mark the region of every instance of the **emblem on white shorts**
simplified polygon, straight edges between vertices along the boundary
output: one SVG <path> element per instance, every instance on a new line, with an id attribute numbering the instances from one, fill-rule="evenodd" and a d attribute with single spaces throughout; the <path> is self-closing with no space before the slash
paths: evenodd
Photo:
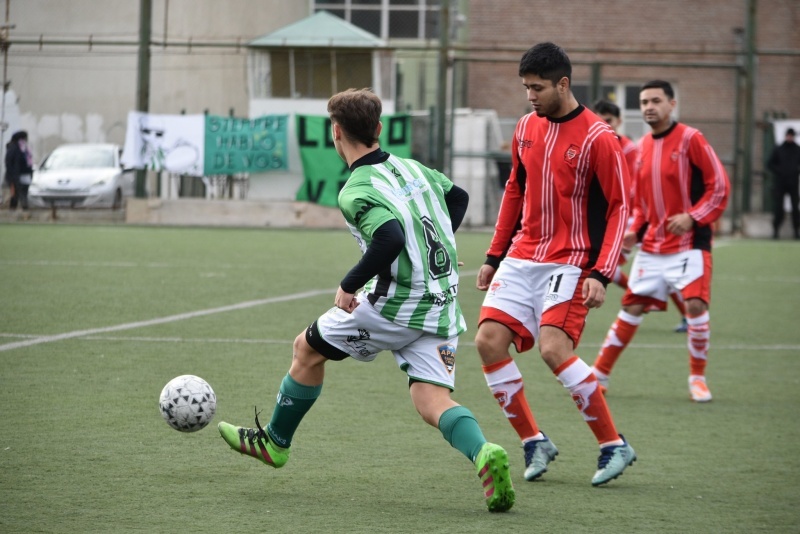
<path id="1" fill-rule="evenodd" d="M 507 286 L 504 280 L 500 279 L 494 279 L 491 283 L 488 290 L 490 294 L 494 294 L 498 291 Z"/>
<path id="2" fill-rule="evenodd" d="M 448 344 L 445 344 L 437 346 L 437 350 L 440 358 L 448 372 L 448 373 L 452 373 L 454 369 L 455 361 L 455 356 L 456 350 L 454 346 Z"/>

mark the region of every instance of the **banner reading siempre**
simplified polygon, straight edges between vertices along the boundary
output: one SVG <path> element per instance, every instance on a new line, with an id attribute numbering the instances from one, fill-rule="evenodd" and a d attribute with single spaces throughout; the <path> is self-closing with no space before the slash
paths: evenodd
<path id="1" fill-rule="evenodd" d="M 296 122 L 298 142 L 304 177 L 304 181 L 297 193 L 296 200 L 311 202 L 326 206 L 337 207 L 338 194 L 350 174 L 347 164 L 341 159 L 336 151 L 332 140 L 330 118 L 325 116 L 297 115 Z M 409 115 L 382 116 L 383 127 L 379 140 L 382 149 L 398 157 L 409 158 L 411 154 L 411 123 Z"/>
<path id="2" fill-rule="evenodd" d="M 287 169 L 287 141 L 288 115 L 270 115 L 249 119 L 208 115 L 205 122 L 205 152 L 204 171 L 206 175 L 245 173 L 260 173 Z"/>

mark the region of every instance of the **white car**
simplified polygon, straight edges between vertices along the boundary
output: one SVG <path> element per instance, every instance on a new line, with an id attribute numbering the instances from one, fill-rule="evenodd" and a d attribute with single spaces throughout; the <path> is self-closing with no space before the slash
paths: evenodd
<path id="1" fill-rule="evenodd" d="M 121 150 L 119 146 L 114 144 L 64 144 L 53 150 L 34 172 L 28 196 L 32 205 L 43 207 L 108 207 L 115 209 L 122 207 L 125 198 L 134 194 L 134 172 L 130 169 L 124 169 L 120 161 Z"/>

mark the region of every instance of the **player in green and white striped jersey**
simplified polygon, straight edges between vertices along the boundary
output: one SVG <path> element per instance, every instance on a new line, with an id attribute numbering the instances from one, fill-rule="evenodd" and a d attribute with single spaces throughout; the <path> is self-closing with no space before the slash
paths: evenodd
<path id="1" fill-rule="evenodd" d="M 326 361 L 352 358 L 369 362 L 384 350 L 391 350 L 400 368 L 407 374 L 412 402 L 424 421 L 440 430 L 446 440 L 475 464 L 490 512 L 503 512 L 512 508 L 515 499 L 506 450 L 487 441 L 472 413 L 452 400 L 458 335 L 467 329 L 457 300 L 458 264 L 454 234 L 466 211 L 469 195 L 441 173 L 410 159 L 399 158 L 382 151 L 378 144 L 382 106 L 379 98 L 370 91 L 352 89 L 333 96 L 328 102 L 334 145 L 352 173 L 338 197 L 341 210 L 364 255 L 344 277 L 336 294 L 333 308 L 320 317 L 295 339 L 292 363 L 288 374 L 284 377 L 270 423 L 264 430 L 256 418 L 256 429 L 239 427 L 220 422 L 219 432 L 232 448 L 277 468 L 287 463 L 292 439 L 299 424 L 321 392 Z"/>
<path id="2" fill-rule="evenodd" d="M 440 172 L 430 169 L 414 161 L 393 156 L 379 150 L 368 157 L 376 163 L 367 162 L 356 167 L 339 195 L 339 205 L 350 229 L 365 253 L 369 249 L 374 232 L 384 224 L 393 220 L 398 221 L 404 236 L 404 246 L 388 271 L 369 281 L 364 288 L 370 302 L 386 318 L 399 325 L 445 337 L 455 336 L 467 330 L 456 296 L 458 288 L 458 270 L 455 240 L 446 195 L 455 189 L 453 183 Z"/>

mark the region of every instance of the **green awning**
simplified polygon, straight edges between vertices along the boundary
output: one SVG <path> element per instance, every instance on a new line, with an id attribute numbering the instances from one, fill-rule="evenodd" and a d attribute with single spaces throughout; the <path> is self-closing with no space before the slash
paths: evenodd
<path id="1" fill-rule="evenodd" d="M 249 42 L 248 47 L 284 47 L 297 48 L 301 47 L 350 48 L 386 48 L 386 42 L 378 37 L 344 20 L 325 11 L 319 11 L 313 15 Z"/>

